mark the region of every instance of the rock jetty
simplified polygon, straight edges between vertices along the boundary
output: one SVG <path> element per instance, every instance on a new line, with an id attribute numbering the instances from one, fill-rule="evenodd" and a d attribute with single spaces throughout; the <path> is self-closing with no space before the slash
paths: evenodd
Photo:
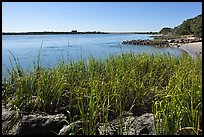
<path id="1" fill-rule="evenodd" d="M 154 47 L 170 47 L 175 46 L 179 47 L 179 45 L 189 43 L 198 42 L 202 42 L 202 38 L 191 37 L 183 36 L 179 38 L 173 38 L 165 36 L 155 36 L 153 40 L 146 39 L 144 40 L 139 39 L 137 40 L 127 40 L 122 42 L 122 44 L 137 45 L 156 46 Z"/>
<path id="2" fill-rule="evenodd" d="M 170 47 L 170 46 L 167 40 L 157 41 L 147 39 L 145 40 L 138 39 L 140 40 L 131 40 L 123 41 L 122 44 L 137 45 L 145 45 L 149 46 L 164 47 Z"/>

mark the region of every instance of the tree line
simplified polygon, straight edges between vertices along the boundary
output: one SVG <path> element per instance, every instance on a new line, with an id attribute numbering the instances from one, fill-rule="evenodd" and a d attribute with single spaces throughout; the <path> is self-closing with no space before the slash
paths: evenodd
<path id="1" fill-rule="evenodd" d="M 159 33 L 161 34 L 168 35 L 193 35 L 197 37 L 202 37 L 202 14 L 201 14 L 193 18 L 191 18 L 186 20 L 181 24 L 176 27 L 172 28 L 166 27 L 161 29 Z"/>

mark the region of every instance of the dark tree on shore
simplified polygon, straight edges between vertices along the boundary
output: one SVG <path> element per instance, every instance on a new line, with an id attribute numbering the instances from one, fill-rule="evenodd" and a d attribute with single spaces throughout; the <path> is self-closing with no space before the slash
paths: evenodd
<path id="1" fill-rule="evenodd" d="M 164 27 L 166 28 L 162 28 L 159 33 L 162 34 L 166 35 L 172 32 L 172 28 Z"/>

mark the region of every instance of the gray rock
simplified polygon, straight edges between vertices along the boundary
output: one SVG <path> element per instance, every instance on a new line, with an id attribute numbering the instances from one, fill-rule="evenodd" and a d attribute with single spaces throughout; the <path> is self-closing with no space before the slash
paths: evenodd
<path id="1" fill-rule="evenodd" d="M 64 125 L 62 129 L 59 131 L 58 135 L 67 135 L 70 130 L 72 129 L 71 125 Z"/>
<path id="2" fill-rule="evenodd" d="M 19 115 L 14 111 L 9 110 L 2 106 L 2 134 L 5 135 L 56 135 L 66 122 L 62 120 L 66 119 L 66 116 L 63 114 L 52 115 L 44 114 L 39 114 Z"/>
<path id="3" fill-rule="evenodd" d="M 62 129 L 59 131 L 58 135 L 69 135 L 71 133 L 78 131 L 82 126 L 82 121 L 78 120 L 79 121 L 76 121 L 72 123 L 71 123 L 68 125 L 64 125 Z"/>
<path id="4" fill-rule="evenodd" d="M 16 116 L 16 112 L 11 110 L 6 109 L 5 106 L 2 105 L 2 134 L 5 135 L 15 135 L 15 132 L 19 124 L 19 123 L 16 118 L 17 118 Z"/>
<path id="5" fill-rule="evenodd" d="M 121 127 L 122 135 L 155 135 L 156 133 L 155 129 L 154 118 L 153 114 L 147 113 L 143 115 L 138 117 L 136 116 L 131 116 L 133 115 L 127 116 L 122 116 L 122 118 L 119 117 L 109 122 L 108 122 L 106 126 L 105 125 L 104 123 L 100 124 L 100 125 L 98 128 L 100 136 L 101 135 L 119 135 L 120 133 L 120 120 L 122 120 L 122 125 Z"/>
<path id="6" fill-rule="evenodd" d="M 65 123 L 65 121 L 62 121 L 66 119 L 66 116 L 63 114 L 51 115 L 33 114 L 31 115 L 25 115 L 23 116 L 21 122 L 20 120 L 20 125 L 17 131 L 17 134 L 22 135 L 56 135 L 63 126 Z"/>

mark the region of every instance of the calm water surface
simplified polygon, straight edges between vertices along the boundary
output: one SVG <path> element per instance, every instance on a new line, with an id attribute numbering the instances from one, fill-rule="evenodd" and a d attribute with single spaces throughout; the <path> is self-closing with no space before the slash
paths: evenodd
<path id="1" fill-rule="evenodd" d="M 144 39 L 152 39 L 152 37 L 148 37 L 151 35 L 137 34 L 76 34 L 74 35 L 70 34 L 68 35 L 2 35 L 2 78 L 7 77 L 8 73 L 7 69 L 10 69 L 11 63 L 14 63 L 14 60 L 10 53 L 11 51 L 14 55 L 19 61 L 21 65 L 25 70 L 29 71 L 33 66 L 33 62 L 36 62 L 39 51 L 41 55 L 41 65 L 46 67 L 50 67 L 60 62 L 61 59 L 64 58 L 64 60 L 74 60 L 83 59 L 85 60 L 91 56 L 95 58 L 105 58 L 111 55 L 115 55 L 127 52 L 134 52 L 135 54 L 142 53 L 149 53 L 147 54 L 156 53 L 166 54 L 168 53 L 175 56 L 180 56 L 183 52 L 182 50 L 175 48 L 157 48 L 150 46 L 121 45 L 123 40 Z"/>

